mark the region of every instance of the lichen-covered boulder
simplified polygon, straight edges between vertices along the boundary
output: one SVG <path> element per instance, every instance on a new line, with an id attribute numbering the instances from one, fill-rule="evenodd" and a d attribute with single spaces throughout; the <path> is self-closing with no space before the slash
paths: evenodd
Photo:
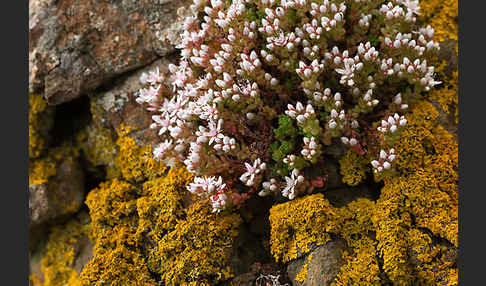
<path id="1" fill-rule="evenodd" d="M 308 255 L 303 258 L 290 262 L 287 268 L 287 272 L 292 281 L 293 285 L 304 286 L 329 286 L 334 280 L 344 262 L 342 258 L 342 254 L 346 247 L 345 242 L 340 239 L 338 240 L 332 240 L 323 245 L 319 246 Z"/>
<path id="2" fill-rule="evenodd" d="M 78 162 L 75 152 L 71 149 L 67 147 L 54 148 L 45 158 L 30 162 L 29 171 L 29 196 L 30 228 L 32 229 L 59 217 L 75 213 L 82 205 L 84 198 L 84 175 Z"/>
<path id="3" fill-rule="evenodd" d="M 50 104 L 58 104 L 74 99 L 86 91 L 95 88 L 107 80 L 123 73 L 148 64 L 157 58 L 173 52 L 182 30 L 182 24 L 177 15 L 178 8 L 187 6 L 189 1 L 173 1 L 169 0 L 155 1 L 151 0 L 133 1 L 73 1 L 31 0 L 29 4 L 29 88 L 31 92 L 44 91 L 44 95 Z M 178 12 L 185 17 L 192 12 L 188 9 L 182 9 Z"/>
<path id="4" fill-rule="evenodd" d="M 54 226 L 50 229 L 50 233 L 46 242 L 30 255 L 30 262 L 29 268 L 31 285 L 36 286 L 77 285 L 81 285 L 78 276 L 82 269 L 93 256 L 93 245 L 87 236 L 89 228 L 89 215 L 83 211 L 78 214 L 64 224 Z"/>

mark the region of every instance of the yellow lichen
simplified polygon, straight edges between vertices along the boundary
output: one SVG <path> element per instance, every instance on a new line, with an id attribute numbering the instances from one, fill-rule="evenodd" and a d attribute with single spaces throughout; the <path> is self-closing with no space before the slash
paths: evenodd
<path id="1" fill-rule="evenodd" d="M 385 185 L 377 202 L 377 206 L 373 214 L 379 253 L 383 260 L 383 269 L 391 281 L 397 285 L 416 285 L 423 281 L 433 278 L 417 276 L 417 272 L 420 268 L 412 264 L 408 252 L 411 246 L 418 250 L 410 235 L 414 229 L 426 229 L 436 236 L 444 239 L 457 248 L 458 219 L 457 214 L 457 178 L 458 151 L 457 144 L 453 138 L 438 122 L 438 112 L 432 104 L 421 100 L 408 115 L 408 123 L 395 147 L 398 155 L 396 163 L 397 174 L 384 179 Z M 452 275 L 458 271 L 452 264 L 441 264 L 438 262 L 442 271 Z M 458 279 L 452 276 L 443 281 L 454 281 Z M 423 254 L 419 251 L 416 256 L 423 258 Z M 449 246 L 447 251 L 452 251 L 453 246 Z"/>
<path id="2" fill-rule="evenodd" d="M 437 123 L 437 113 L 431 103 L 423 102 L 415 107 L 409 118 L 408 126 L 402 134 L 403 139 L 396 146 L 398 155 L 397 165 L 401 173 L 402 178 L 397 186 L 401 188 L 403 193 L 407 198 L 410 205 L 410 211 L 415 217 L 417 225 L 429 229 L 436 235 L 441 236 L 457 246 L 458 218 L 457 214 L 458 206 L 458 191 L 457 187 L 458 177 L 457 171 L 458 163 L 458 147 L 452 135 Z"/>
<path id="3" fill-rule="evenodd" d="M 343 182 L 351 186 L 355 186 L 359 184 L 366 176 L 365 172 L 368 164 L 368 162 L 365 157 L 357 153 L 350 148 L 345 154 L 339 161 L 340 167 L 340 172 L 343 177 Z"/>
<path id="4" fill-rule="evenodd" d="M 383 269 L 391 281 L 396 285 L 414 285 L 413 269 L 408 261 L 407 252 L 408 243 L 406 237 L 408 231 L 412 225 L 411 217 L 407 210 L 407 206 L 404 198 L 400 194 L 401 189 L 390 182 L 383 188 L 372 217 L 376 232 L 376 238 L 378 242 L 377 247 L 378 254 L 383 258 Z M 399 183 L 399 178 L 394 182 Z"/>
<path id="5" fill-rule="evenodd" d="M 34 277 L 35 285 L 41 286 L 56 286 L 67 285 L 74 286 L 81 285 L 78 273 L 73 269 L 76 252 L 76 245 L 82 237 L 86 235 L 88 231 L 88 225 L 83 224 L 76 219 L 75 219 L 62 226 L 54 227 L 51 232 L 46 246 L 46 253 L 41 261 L 41 270 L 43 274 L 44 283 L 40 283 L 40 279 L 38 277 Z"/>
<path id="6" fill-rule="evenodd" d="M 91 225 L 90 238 L 95 242 L 93 259 L 84 267 L 81 276 L 84 285 L 122 285 L 126 283 L 133 285 L 157 285 L 147 268 L 146 262 L 142 255 L 134 249 L 138 242 L 134 236 L 137 228 L 136 211 L 136 199 L 138 191 L 136 187 L 126 182 L 115 179 L 111 181 L 103 183 L 87 195 L 86 203 L 90 209 Z"/>
<path id="7" fill-rule="evenodd" d="M 348 246 L 353 248 L 353 253 L 344 252 L 343 257 L 346 262 L 342 267 L 340 273 L 337 277 L 334 285 L 380 285 L 380 271 L 376 253 L 376 242 L 372 239 L 371 234 L 375 229 L 371 218 L 375 207 L 374 202 L 364 198 L 360 198 L 341 208 L 332 207 L 322 194 L 314 194 L 272 207 L 270 212 L 271 234 L 271 250 L 276 259 L 281 259 L 285 262 L 297 258 L 297 252 L 304 253 L 310 251 L 311 246 L 316 246 L 324 244 L 332 237 L 338 236 L 344 238 Z M 301 273 L 300 278 L 305 276 Z"/>
<path id="8" fill-rule="evenodd" d="M 154 172 L 145 173 L 147 166 L 136 157 L 147 148 L 135 145 L 134 140 L 122 134 L 118 140 L 119 146 L 125 145 L 132 155 L 127 157 L 122 151 L 116 156 L 123 156 L 123 160 L 129 158 L 134 160 L 133 164 L 138 166 L 142 172 L 132 176 L 133 172 L 126 173 L 120 177 L 104 183 L 89 193 L 86 202 L 90 210 L 90 215 L 92 219 L 90 237 L 95 243 L 93 260 L 84 268 L 81 277 L 85 285 L 96 285 L 102 281 L 108 284 L 117 285 L 123 281 L 122 285 L 154 285 L 160 280 L 166 285 L 210 285 L 215 282 L 225 280 L 231 277 L 231 272 L 228 266 L 229 252 L 241 221 L 240 215 L 228 213 L 215 214 L 207 201 L 197 202 L 185 210 L 183 206 L 187 192 L 185 187 L 192 179 L 193 175 L 184 168 L 171 168 L 167 173 L 164 166 L 158 162 Z M 144 180 L 140 186 L 136 180 Z M 138 272 L 142 273 L 138 276 L 133 276 Z"/>
<path id="9" fill-rule="evenodd" d="M 121 126 L 120 130 L 117 130 L 119 136 L 116 142 L 119 148 L 119 151 L 115 161 L 116 166 L 120 171 L 123 178 L 129 181 L 139 182 L 146 178 L 150 179 L 162 175 L 166 171 L 166 167 L 160 162 L 156 161 L 153 157 L 151 146 L 138 146 L 134 139 L 127 135 L 134 129 L 130 127 Z"/>
<path id="10" fill-rule="evenodd" d="M 376 248 L 377 242 L 370 236 L 374 230 L 374 226 L 372 221 L 372 217 L 375 207 L 375 203 L 367 199 L 359 198 L 345 206 L 338 209 L 338 213 L 343 221 L 339 229 L 338 234 L 345 239 L 348 246 L 352 248 L 352 252 L 344 251 L 343 256 L 345 263 L 341 268 L 339 273 L 332 285 L 336 286 L 353 285 L 381 285 L 380 271 L 379 264 L 376 253 Z"/>
<path id="11" fill-rule="evenodd" d="M 116 248 L 107 250 L 102 248 L 95 248 L 95 255 L 93 258 L 83 269 L 81 276 L 83 285 L 158 285 L 147 268 L 145 260 L 141 254 L 136 251 L 132 250 L 132 247 L 123 245 L 123 243 L 119 243 Z"/>
<path id="12" fill-rule="evenodd" d="M 99 224 L 114 225 L 120 219 L 128 216 L 136 211 L 136 202 L 137 188 L 126 182 L 115 179 L 111 181 L 102 183 L 99 187 L 91 191 L 87 196 L 86 203 L 90 210 L 90 215 L 95 229 Z"/>
<path id="13" fill-rule="evenodd" d="M 161 279 L 167 285 L 183 285 L 187 283 L 197 281 L 209 283 L 218 281 L 222 281 L 232 277 L 231 272 L 227 264 L 229 259 L 228 252 L 231 248 L 234 240 L 238 233 L 238 228 L 242 220 L 238 214 L 216 214 L 211 212 L 211 208 L 207 201 L 198 201 L 187 210 L 187 216 L 186 220 L 180 221 L 175 228 L 160 240 L 157 245 L 159 249 L 157 253 L 160 260 L 160 267 Z"/>
<path id="14" fill-rule="evenodd" d="M 29 163 L 29 186 L 35 185 L 39 185 L 47 182 L 49 178 L 56 174 L 56 164 L 50 157 L 46 157 L 41 159 L 35 160 L 31 160 Z"/>
<path id="15" fill-rule="evenodd" d="M 376 242 L 369 238 L 362 238 L 364 239 L 357 240 L 352 255 L 346 251 L 343 254 L 343 259 L 347 262 L 340 269 L 340 271 L 335 280 L 331 285 L 334 286 L 370 285 L 382 285 L 380 277 L 380 271 L 378 261 L 376 255 Z"/>
<path id="16" fill-rule="evenodd" d="M 312 246 L 322 245 L 330 240 L 329 231 L 333 230 L 337 222 L 337 215 L 326 198 L 319 194 L 309 196 L 296 199 L 290 202 L 277 205 L 271 208 L 270 213 L 271 235 L 270 241 L 272 254 L 276 260 L 286 262 L 297 258 L 298 254 L 304 254 L 309 252 Z"/>
<path id="17" fill-rule="evenodd" d="M 307 262 L 302 268 L 300 272 L 296 275 L 295 280 L 302 283 L 305 281 L 308 273 L 308 266 L 312 261 L 312 252 L 308 257 Z"/>
<path id="18" fill-rule="evenodd" d="M 42 184 L 48 182 L 50 178 L 56 175 L 58 166 L 62 161 L 67 160 L 72 162 L 79 157 L 79 153 L 78 149 L 66 144 L 58 147 L 53 148 L 49 149 L 47 154 L 43 157 L 34 159 L 29 161 L 29 186 Z"/>
<path id="19" fill-rule="evenodd" d="M 436 284 L 443 285 L 457 285 L 457 270 L 454 266 L 457 259 L 457 254 L 447 246 L 438 244 L 434 244 L 432 239 L 428 234 L 416 229 L 411 229 L 408 234 L 408 241 L 410 241 L 410 255 L 417 268 L 417 274 L 420 285 L 432 285 Z"/>
<path id="20" fill-rule="evenodd" d="M 29 116 L 28 120 L 29 128 L 29 158 L 32 159 L 39 157 L 41 153 L 46 147 L 46 140 L 39 133 L 39 129 L 41 128 L 39 120 L 39 115 L 46 110 L 47 106 L 47 102 L 40 95 L 34 94 L 29 94 Z"/>
<path id="21" fill-rule="evenodd" d="M 434 28 L 435 32 L 435 39 L 438 41 L 442 41 L 448 38 L 454 40 L 458 40 L 458 0 L 424 0 L 420 2 L 421 12 L 420 17 L 423 22 L 430 24 Z"/>

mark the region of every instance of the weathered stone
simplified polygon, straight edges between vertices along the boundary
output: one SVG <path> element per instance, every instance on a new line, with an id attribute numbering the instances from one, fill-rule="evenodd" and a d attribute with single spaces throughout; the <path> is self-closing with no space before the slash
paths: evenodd
<path id="1" fill-rule="evenodd" d="M 269 285 L 278 286 L 286 286 L 290 285 L 287 277 L 283 275 L 281 269 L 274 263 L 263 264 L 258 262 L 251 265 L 249 272 L 238 275 L 230 281 L 221 284 L 223 285 L 246 286 L 265 286 Z"/>
<path id="2" fill-rule="evenodd" d="M 339 240 L 333 240 L 317 248 L 303 258 L 295 260 L 289 263 L 287 270 L 288 275 L 291 279 L 294 286 L 328 286 L 335 278 L 344 262 L 342 258 L 342 253 L 347 246 L 343 240 L 337 239 Z M 297 276 L 307 263 L 307 273 L 306 278 L 302 283 L 295 280 Z M 308 262 L 310 254 L 312 254 L 312 258 L 310 262 Z"/>
<path id="3" fill-rule="evenodd" d="M 439 43 L 440 45 L 440 49 L 438 53 L 438 56 L 439 60 L 445 60 L 447 64 L 445 68 L 444 69 L 444 73 L 449 77 L 451 77 L 452 73 L 458 69 L 458 55 L 456 51 L 457 43 L 457 41 L 450 39 L 448 39 L 444 41 Z"/>
<path id="4" fill-rule="evenodd" d="M 343 183 L 342 179 L 342 175 L 339 172 L 339 166 L 338 162 L 330 158 L 325 160 L 324 159 L 323 165 L 321 169 L 323 170 L 322 173 L 327 175 L 327 180 L 325 186 L 326 186 L 326 190 L 329 190 L 337 188 L 341 188 L 347 186 Z"/>
<path id="5" fill-rule="evenodd" d="M 70 238 L 69 242 L 73 250 L 73 260 L 72 265 L 64 265 L 71 268 L 76 271 L 79 276 L 83 267 L 93 258 L 93 247 L 94 245 L 86 234 L 84 234 L 80 237 Z M 44 283 L 45 281 L 43 270 L 41 266 L 43 257 L 46 257 L 48 250 L 47 245 L 53 241 L 49 241 L 56 238 L 50 237 L 49 240 L 45 240 L 40 242 L 33 252 L 29 252 L 29 274 L 35 277 L 36 282 Z M 84 226 L 88 224 L 90 220 L 89 215 L 86 211 L 81 211 L 73 217 L 70 221 L 79 221 Z M 60 262 L 67 257 L 59 257 Z M 59 255 L 69 255 L 65 253 L 59 253 Z M 65 234 L 69 236 L 70 232 Z M 35 282 L 34 285 L 38 285 Z"/>
<path id="6" fill-rule="evenodd" d="M 256 236 L 249 232 L 245 225 L 242 225 L 238 232 L 238 236 L 233 244 L 232 252 L 230 255 L 230 261 L 229 263 L 232 270 L 236 275 L 242 274 L 251 271 L 250 265 L 256 262 L 267 263 L 271 262 L 271 258 L 268 253 L 263 246 L 262 242 Z"/>
<path id="7" fill-rule="evenodd" d="M 51 0 L 30 0 L 29 5 L 29 88 L 31 92 L 42 92 L 50 104 L 58 104 L 74 99 L 84 92 L 95 88 L 107 80 L 123 73 L 148 64 L 157 58 L 173 52 L 180 39 L 184 17 L 193 13 L 188 7 L 190 0 L 175 1 L 131 0 L 104 1 L 72 0 L 55 1 Z"/>
<path id="8" fill-rule="evenodd" d="M 458 124 L 455 122 L 456 120 L 454 112 L 446 113 L 439 103 L 435 100 L 431 100 L 431 102 L 437 109 L 439 113 L 438 121 L 440 125 L 446 129 L 451 135 L 453 135 L 457 142 L 458 136 Z M 454 107 L 457 108 L 459 107 Z"/>
<path id="9" fill-rule="evenodd" d="M 38 227 L 43 224 L 62 216 L 68 215 L 77 212 L 82 205 L 84 198 L 84 175 L 78 163 L 71 158 L 67 158 L 56 166 L 56 175 L 43 184 L 29 186 L 29 196 L 30 228 L 32 229 Z"/>
<path id="10" fill-rule="evenodd" d="M 331 190 L 325 191 L 324 194 L 325 198 L 328 199 L 331 204 L 336 207 L 342 207 L 359 198 L 366 198 L 373 201 L 377 199 L 377 195 L 381 186 L 377 184 L 375 191 L 372 187 L 374 186 L 365 185 L 367 184 L 363 184 L 356 187 L 350 187 L 348 186 L 340 188 L 336 188 Z"/>

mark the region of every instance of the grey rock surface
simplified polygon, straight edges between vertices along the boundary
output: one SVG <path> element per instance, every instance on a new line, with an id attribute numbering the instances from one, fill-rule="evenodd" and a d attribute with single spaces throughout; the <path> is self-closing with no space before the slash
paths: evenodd
<path id="1" fill-rule="evenodd" d="M 145 0 L 115 0 L 111 1 L 65 0 L 61 1 L 47 0 L 29 0 L 29 92 L 41 92 L 50 104 L 59 104 L 73 99 L 118 75 L 148 64 L 160 57 L 175 51 L 175 47 L 179 42 L 185 16 L 191 15 L 192 11 L 188 7 L 190 0 L 167 0 L 163 1 Z"/>

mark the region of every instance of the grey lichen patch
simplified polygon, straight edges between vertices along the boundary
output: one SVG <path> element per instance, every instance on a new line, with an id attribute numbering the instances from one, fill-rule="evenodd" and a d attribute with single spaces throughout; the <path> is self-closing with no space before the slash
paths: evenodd
<path id="1" fill-rule="evenodd" d="M 101 97 L 101 98 L 97 100 L 97 103 L 102 106 L 105 111 L 110 112 L 117 112 L 121 110 L 126 102 L 129 100 L 128 94 L 125 92 L 123 92 L 119 94 L 115 94 L 114 92 L 110 91 L 106 93 Z"/>

